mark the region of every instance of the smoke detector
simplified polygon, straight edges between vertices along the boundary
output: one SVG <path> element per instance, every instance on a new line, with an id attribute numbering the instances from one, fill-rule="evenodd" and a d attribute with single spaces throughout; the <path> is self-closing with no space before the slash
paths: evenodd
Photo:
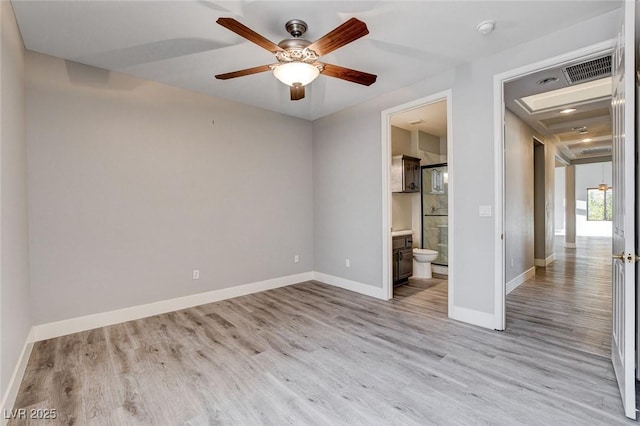
<path id="1" fill-rule="evenodd" d="M 492 32 L 495 28 L 496 24 L 494 20 L 485 20 L 477 25 L 476 30 L 483 35 L 487 35 Z"/>

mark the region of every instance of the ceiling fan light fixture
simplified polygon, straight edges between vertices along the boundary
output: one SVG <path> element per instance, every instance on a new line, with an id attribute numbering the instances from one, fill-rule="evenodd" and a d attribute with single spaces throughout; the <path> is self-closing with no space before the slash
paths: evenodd
<path id="1" fill-rule="evenodd" d="M 293 86 L 295 82 L 303 86 L 309 84 L 319 76 L 320 70 L 314 65 L 302 62 L 290 62 L 279 65 L 273 69 L 274 76 L 283 83 L 289 86 Z"/>

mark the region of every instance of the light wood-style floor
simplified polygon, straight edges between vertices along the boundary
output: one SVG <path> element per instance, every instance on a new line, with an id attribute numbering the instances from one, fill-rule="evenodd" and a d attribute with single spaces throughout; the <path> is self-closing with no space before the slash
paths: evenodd
<path id="1" fill-rule="evenodd" d="M 560 255 L 557 263 L 513 292 L 508 299 L 508 330 L 498 333 L 447 319 L 446 279 L 416 281 L 397 289 L 395 300 L 384 302 L 316 282 L 310 282 L 36 343 L 15 407 L 58 409 L 56 424 L 135 425 L 282 424 L 365 425 L 609 425 L 626 423 L 606 347 L 608 328 L 606 306 L 610 306 L 606 264 L 588 261 L 584 247 Z M 27 423 L 13 420 L 12 425 Z"/>
<path id="2" fill-rule="evenodd" d="M 557 260 L 546 268 L 537 268 L 535 277 L 519 287 L 507 297 L 507 331 L 511 334 L 516 334 L 570 348 L 575 348 L 608 358 L 611 352 L 612 304 L 611 238 L 599 237 L 577 237 L 576 249 L 565 249 L 562 238 L 556 238 L 555 249 Z"/>

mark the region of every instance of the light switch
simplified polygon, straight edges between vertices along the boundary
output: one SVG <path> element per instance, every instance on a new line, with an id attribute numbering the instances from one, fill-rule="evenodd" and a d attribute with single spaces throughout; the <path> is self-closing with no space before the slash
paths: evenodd
<path id="1" fill-rule="evenodd" d="M 490 205 L 486 205 L 482 206 L 479 206 L 479 216 L 482 217 L 491 217 L 492 215 L 492 206 Z"/>

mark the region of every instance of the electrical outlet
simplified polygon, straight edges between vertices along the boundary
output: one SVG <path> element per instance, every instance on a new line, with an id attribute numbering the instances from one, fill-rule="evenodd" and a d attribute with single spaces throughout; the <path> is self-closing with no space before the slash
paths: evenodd
<path id="1" fill-rule="evenodd" d="M 350 268 L 351 264 L 350 259 L 348 258 L 346 259 L 345 260 L 345 266 L 348 268 Z"/>
<path id="2" fill-rule="evenodd" d="M 192 275 L 192 279 L 194 280 L 198 280 L 200 278 L 200 274 L 199 270 L 193 270 Z"/>
<path id="3" fill-rule="evenodd" d="M 299 255 L 295 255 L 294 258 L 294 263 L 299 263 Z"/>
<path id="4" fill-rule="evenodd" d="M 510 265 L 513 269 L 514 265 L 514 259 L 515 258 L 511 257 L 510 261 Z"/>
<path id="5" fill-rule="evenodd" d="M 482 217 L 491 217 L 492 215 L 492 206 L 490 205 L 481 205 L 483 206 L 479 206 L 479 216 Z"/>

